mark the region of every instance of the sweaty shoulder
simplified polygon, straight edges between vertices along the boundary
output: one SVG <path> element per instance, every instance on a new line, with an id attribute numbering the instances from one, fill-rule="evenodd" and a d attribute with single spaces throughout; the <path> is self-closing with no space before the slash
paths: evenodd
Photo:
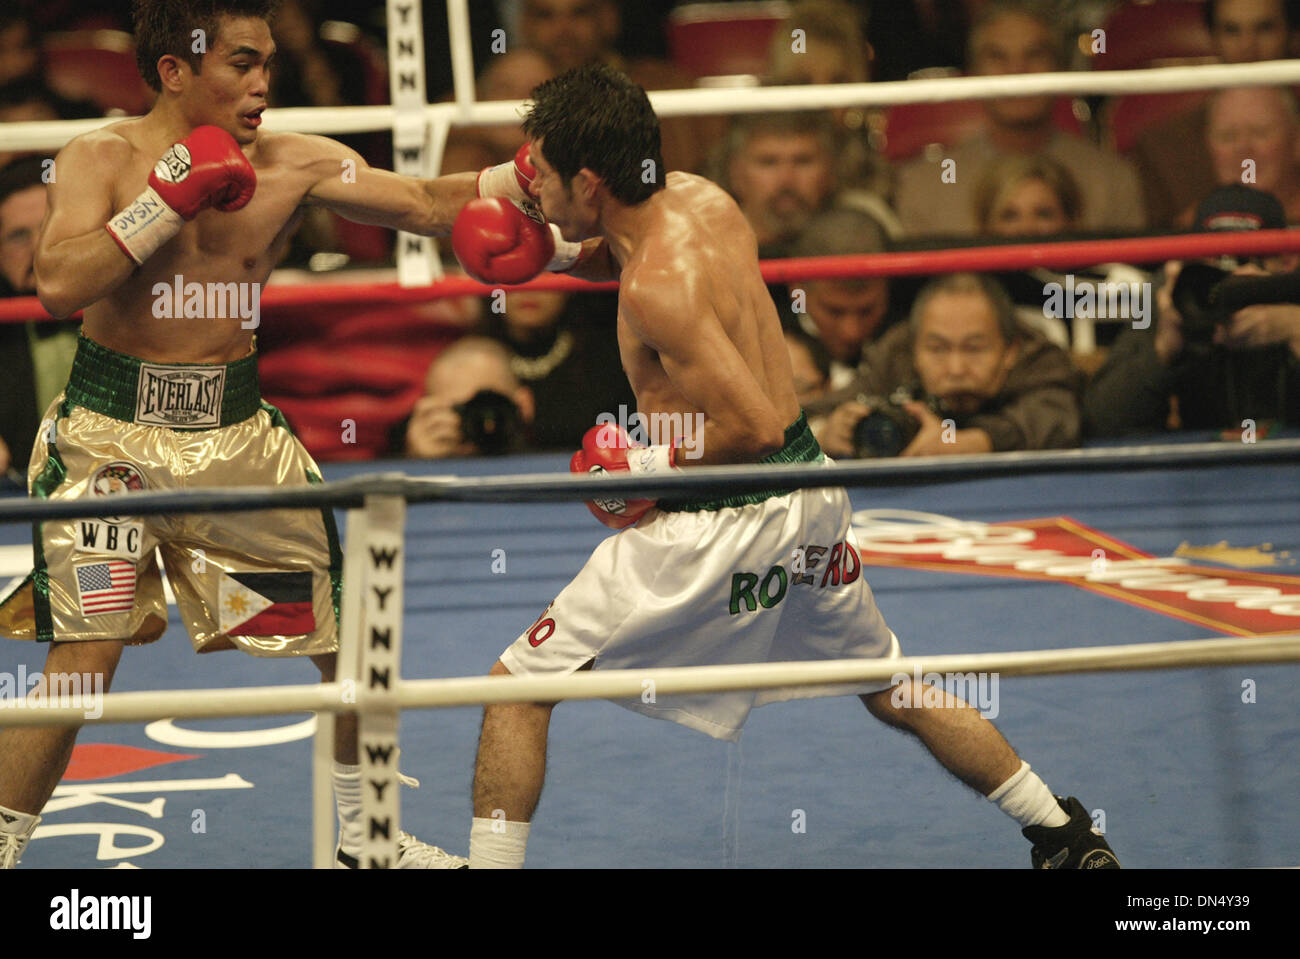
<path id="1" fill-rule="evenodd" d="M 293 133 L 263 133 L 258 137 L 254 166 L 272 166 L 290 169 L 307 169 L 317 166 L 331 165 L 335 171 L 342 161 L 357 156 L 352 150 L 335 140 L 324 136 Z"/>
<path id="2" fill-rule="evenodd" d="M 132 120 L 109 125 L 74 138 L 65 145 L 56 158 L 55 182 L 57 182 L 59 166 L 68 166 L 80 171 L 101 169 L 107 171 L 123 169 L 131 160 L 136 149 L 131 140 Z"/>
<path id="3" fill-rule="evenodd" d="M 734 256 L 747 245 L 756 264 L 757 243 L 752 230 L 733 199 L 713 182 L 693 174 L 674 172 L 668 174 L 666 188 L 647 202 L 655 204 L 655 222 L 638 251 L 624 267 L 621 280 L 621 297 L 625 303 L 679 301 L 701 295 L 707 277 L 734 273 Z"/>
<path id="4" fill-rule="evenodd" d="M 699 204 L 705 206 L 711 212 L 720 213 L 731 209 L 743 219 L 738 207 L 728 193 L 712 181 L 698 175 L 681 171 L 672 171 L 667 174 L 665 192 L 675 205 L 683 203 Z"/>
<path id="5" fill-rule="evenodd" d="M 732 197 L 714 182 L 697 175 L 674 171 L 667 175 L 666 189 L 656 196 L 660 211 L 660 229 L 653 238 L 652 248 L 668 245 L 694 244 L 697 250 L 734 250 L 739 242 L 747 242 L 757 247 L 753 232 L 740 209 Z"/>

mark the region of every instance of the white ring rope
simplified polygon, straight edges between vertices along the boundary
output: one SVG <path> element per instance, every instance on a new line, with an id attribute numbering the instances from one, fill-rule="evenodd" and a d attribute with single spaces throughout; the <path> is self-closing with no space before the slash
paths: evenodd
<path id="1" fill-rule="evenodd" d="M 580 673 L 563 677 L 483 676 L 426 680 L 404 680 L 397 683 L 395 697 L 400 708 L 447 708 L 506 702 L 556 702 L 564 700 L 638 698 L 652 681 L 656 696 L 879 682 L 900 674 L 995 674 L 1004 677 L 1223 666 L 1240 664 L 1300 662 L 1300 634 L 1254 638 L 1223 638 L 1114 646 L 865 660 L 861 659 L 720 666 L 672 667 Z M 24 701 L 0 701 L 0 726 L 77 725 L 84 723 L 146 722 L 165 718 L 212 718 L 314 711 L 365 711 L 370 697 L 361 690 L 345 704 L 343 683 L 225 689 L 111 693 L 103 696 L 101 716 L 88 719 L 84 706 L 28 706 Z"/>
<path id="2" fill-rule="evenodd" d="M 1163 93 L 1247 86 L 1300 85 L 1300 59 L 1235 65 L 1205 65 L 1117 71 L 1039 73 L 986 77 L 965 77 L 868 83 L 778 87 L 650 91 L 649 97 L 660 117 L 709 115 L 927 103 L 1044 94 L 1067 95 L 1118 95 L 1138 93 Z M 266 130 L 341 135 L 392 130 L 397 113 L 393 106 L 271 108 L 264 114 Z M 123 119 L 113 117 L 68 121 L 52 121 L 0 124 L 7 151 L 55 150 L 74 137 Z M 478 126 L 518 122 L 526 101 L 493 101 L 463 105 L 444 103 L 427 105 L 427 117 L 457 126 Z"/>

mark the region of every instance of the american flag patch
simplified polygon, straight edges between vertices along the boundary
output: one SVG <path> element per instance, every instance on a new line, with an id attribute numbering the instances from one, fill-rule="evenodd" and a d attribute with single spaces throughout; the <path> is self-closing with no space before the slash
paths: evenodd
<path id="1" fill-rule="evenodd" d="M 129 611 L 133 608 L 136 585 L 136 570 L 133 563 L 120 560 L 113 560 L 105 562 L 83 565 L 75 568 L 82 614 L 86 616 L 117 612 Z"/>

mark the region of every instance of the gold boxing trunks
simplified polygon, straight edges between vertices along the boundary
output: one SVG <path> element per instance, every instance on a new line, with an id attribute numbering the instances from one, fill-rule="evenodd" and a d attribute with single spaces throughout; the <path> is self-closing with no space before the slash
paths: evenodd
<path id="1" fill-rule="evenodd" d="M 198 653 L 235 648 L 261 657 L 325 654 L 337 650 L 337 617 L 341 588 L 341 554 L 331 511 L 314 509 L 197 515 L 105 516 L 94 519 L 54 521 L 33 525 L 34 571 L 0 605 L 0 635 L 48 642 L 117 639 L 136 645 L 158 639 L 169 618 L 156 554 L 160 554 L 182 618 Z M 255 355 L 225 365 L 155 364 L 111 351 L 82 336 L 67 387 L 49 409 L 34 448 L 29 471 L 29 492 L 37 498 L 70 499 L 141 489 L 155 491 L 201 487 L 294 486 L 321 482 L 315 462 L 293 435 L 280 412 L 260 399 Z"/>

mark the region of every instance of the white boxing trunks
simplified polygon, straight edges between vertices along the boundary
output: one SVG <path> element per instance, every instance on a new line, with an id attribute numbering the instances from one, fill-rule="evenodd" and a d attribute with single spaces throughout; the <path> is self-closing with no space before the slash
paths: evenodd
<path id="1" fill-rule="evenodd" d="M 704 503 L 663 503 L 634 525 L 602 541 L 578 575 L 500 658 L 514 676 L 566 675 L 592 663 L 593 669 L 623 669 L 901 656 L 898 641 L 885 623 L 862 572 L 846 490 L 834 487 L 753 495 Z M 811 687 L 614 701 L 655 718 L 668 719 L 723 740 L 736 740 L 752 707 L 791 699 L 873 692 L 890 686 L 885 680 L 877 684 Z M 787 432 L 785 448 L 764 462 L 820 461 L 828 466 L 802 416 Z"/>

